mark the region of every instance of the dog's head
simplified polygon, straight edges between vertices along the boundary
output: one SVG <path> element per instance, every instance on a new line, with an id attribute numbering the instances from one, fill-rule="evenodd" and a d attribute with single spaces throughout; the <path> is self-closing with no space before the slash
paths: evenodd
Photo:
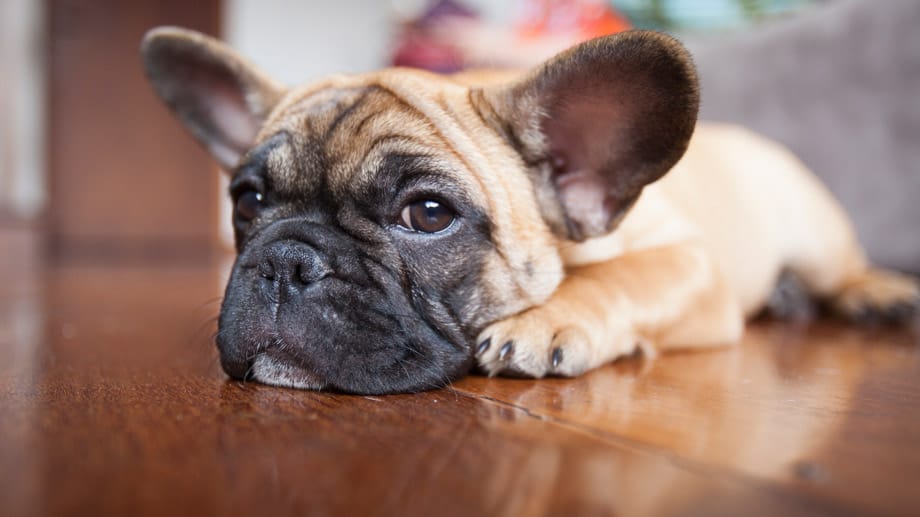
<path id="1" fill-rule="evenodd" d="M 306 388 L 328 388 L 360 393 L 411 391 L 438 386 L 468 371 L 472 364 L 472 338 L 488 323 L 545 302 L 564 276 L 558 246 L 609 232 L 638 197 L 643 186 L 664 174 L 682 155 L 695 125 L 698 97 L 695 73 L 686 51 L 674 39 L 652 32 L 628 32 L 587 42 L 557 56 L 530 73 L 503 81 L 496 75 L 445 77 L 408 69 L 391 69 L 364 75 L 334 77 L 306 87 L 285 89 L 217 40 L 183 29 L 161 28 L 149 32 L 142 46 L 146 69 L 155 90 L 230 175 L 237 257 L 222 305 L 217 342 L 224 370 L 232 377 Z"/>

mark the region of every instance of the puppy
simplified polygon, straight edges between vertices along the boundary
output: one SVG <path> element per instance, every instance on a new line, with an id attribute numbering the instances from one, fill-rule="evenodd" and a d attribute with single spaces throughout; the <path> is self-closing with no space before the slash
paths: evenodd
<path id="1" fill-rule="evenodd" d="M 690 56 L 676 39 L 654 32 L 626 32 L 582 43 L 523 75 L 477 72 L 445 77 L 407 68 L 331 78 L 291 90 L 281 86 L 221 42 L 177 27 L 149 31 L 141 46 L 145 67 L 155 91 L 230 176 L 237 256 L 222 305 L 217 340 L 222 365 L 229 377 L 291 387 L 373 394 L 422 390 L 443 385 L 477 366 L 488 374 L 573 376 L 633 352 L 727 345 L 740 341 L 746 318 L 764 307 L 782 271 L 791 271 L 812 295 L 849 316 L 899 313 L 918 304 L 918 285 L 910 278 L 870 267 L 841 208 L 804 166 L 780 146 L 733 126 L 697 125 L 698 83 Z"/>

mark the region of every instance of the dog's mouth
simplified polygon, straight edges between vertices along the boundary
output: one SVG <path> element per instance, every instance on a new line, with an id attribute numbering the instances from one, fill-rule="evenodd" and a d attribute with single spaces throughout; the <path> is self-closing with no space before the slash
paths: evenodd
<path id="1" fill-rule="evenodd" d="M 345 393 L 366 394 L 383 394 L 421 391 L 441 387 L 466 374 L 472 369 L 472 355 L 441 343 L 405 342 L 406 336 L 392 336 L 392 341 L 369 348 L 362 348 L 354 343 L 337 344 L 346 340 L 326 330 L 322 338 L 314 341 L 273 339 L 270 345 L 259 345 L 265 341 L 238 335 L 233 339 L 227 339 L 225 329 L 217 337 L 223 370 L 234 380 L 253 381 L 273 386 L 309 390 L 328 390 Z M 246 321 L 243 326 L 254 322 Z"/>
<path id="2" fill-rule="evenodd" d="M 279 304 L 268 301 L 250 273 L 244 270 L 231 281 L 221 314 L 217 343 L 223 369 L 233 379 L 262 382 L 269 385 L 311 390 L 331 390 L 350 393 L 375 394 L 418 391 L 440 387 L 465 374 L 471 369 L 473 359 L 470 345 L 449 340 L 406 303 L 386 303 L 356 287 L 342 282 L 330 282 L 307 297 Z"/>
<path id="3" fill-rule="evenodd" d="M 329 384 L 320 376 L 292 363 L 288 357 L 268 350 L 256 356 L 245 378 L 268 385 L 307 390 L 322 390 Z"/>

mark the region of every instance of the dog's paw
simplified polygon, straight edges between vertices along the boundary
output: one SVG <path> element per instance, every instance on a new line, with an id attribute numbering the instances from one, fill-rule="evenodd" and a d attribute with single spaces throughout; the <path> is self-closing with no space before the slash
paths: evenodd
<path id="1" fill-rule="evenodd" d="M 858 280 L 849 284 L 830 300 L 830 308 L 835 314 L 856 322 L 866 324 L 905 324 L 915 320 L 920 314 L 920 281 L 910 276 L 886 270 L 870 269 Z"/>
<path id="2" fill-rule="evenodd" d="M 614 315 L 605 315 L 602 322 L 571 315 L 565 316 L 547 306 L 534 308 L 490 325 L 480 334 L 476 354 L 480 369 L 491 376 L 500 374 L 509 376 L 540 377 L 548 375 L 575 376 L 635 350 L 636 346 L 636 337 L 630 330 L 625 320 L 621 320 Z"/>

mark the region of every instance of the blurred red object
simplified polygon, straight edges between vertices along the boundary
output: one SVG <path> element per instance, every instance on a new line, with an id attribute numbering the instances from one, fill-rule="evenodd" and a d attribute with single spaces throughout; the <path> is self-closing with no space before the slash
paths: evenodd
<path id="1" fill-rule="evenodd" d="M 438 0 L 415 19 L 403 25 L 393 59 L 393 65 L 419 68 L 442 73 L 454 72 L 463 68 L 464 60 L 461 49 L 440 37 L 438 33 L 440 26 L 462 20 L 477 20 L 476 13 L 453 0 Z"/>
<path id="2" fill-rule="evenodd" d="M 628 20 L 613 9 L 608 2 L 601 0 L 530 0 L 523 3 L 522 15 L 518 24 L 519 35 L 526 38 L 538 38 L 550 33 L 578 33 L 583 40 L 614 33 L 629 29 L 631 26 Z"/>
<path id="3" fill-rule="evenodd" d="M 630 23 L 603 0 L 521 0 L 513 22 L 504 26 L 483 21 L 473 10 L 454 0 L 438 0 L 414 19 L 404 25 L 394 53 L 393 65 L 421 68 L 442 73 L 454 72 L 467 67 L 514 67 L 534 64 L 580 41 L 629 29 Z"/>

